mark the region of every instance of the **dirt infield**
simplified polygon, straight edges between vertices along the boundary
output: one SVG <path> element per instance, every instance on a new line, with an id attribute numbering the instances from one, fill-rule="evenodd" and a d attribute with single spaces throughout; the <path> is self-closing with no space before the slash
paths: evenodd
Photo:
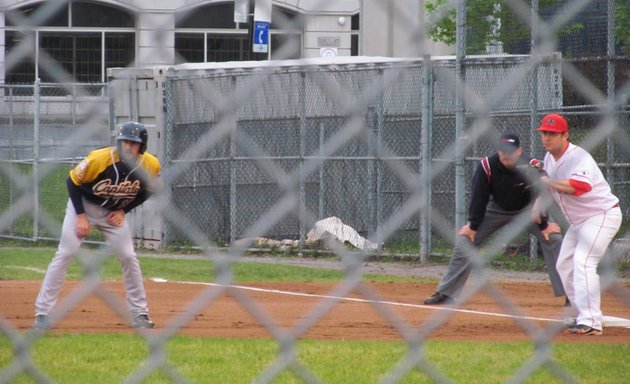
<path id="1" fill-rule="evenodd" d="M 299 338 L 349 340 L 402 340 L 404 332 L 411 331 L 426 333 L 429 339 L 459 340 L 510 341 L 531 339 L 519 321 L 505 315 L 514 312 L 505 309 L 486 293 L 478 293 L 460 310 L 453 311 L 444 306 L 432 307 L 421 305 L 422 298 L 431 294 L 436 284 L 410 283 L 364 283 L 363 290 L 355 290 L 344 296 L 351 299 L 325 300 L 322 296 L 337 296 L 335 284 L 321 283 L 268 283 L 246 284 L 228 291 L 216 286 L 167 282 L 157 282 L 146 280 L 146 286 L 152 318 L 157 324 L 156 332 L 183 322 L 178 334 L 209 337 L 248 338 L 274 338 L 270 328 L 260 325 L 268 320 L 285 331 L 296 334 Z M 105 282 L 101 284 L 103 295 L 89 294 L 53 327 L 53 332 L 132 332 L 123 317 L 112 309 L 111 299 L 124 309 L 124 290 L 121 282 Z M 549 283 L 538 281 L 520 281 L 516 282 L 496 282 L 492 285 L 498 287 L 518 306 L 518 315 L 535 318 L 527 323 L 544 328 L 559 327 L 557 321 L 566 315 L 562 298 L 552 297 Z M 40 285 L 40 281 L 0 281 L 0 315 L 19 331 L 30 328 L 34 318 L 33 304 Z M 621 327 L 607 327 L 602 337 L 580 337 L 558 333 L 553 340 L 560 342 L 630 343 L 630 329 Z M 611 290 L 603 295 L 602 308 L 606 316 L 630 318 L 630 310 Z M 64 306 L 64 301 L 82 282 L 68 281 L 64 286 L 58 308 Z M 207 302 L 208 297 L 212 299 L 209 304 L 200 306 L 191 317 L 184 315 L 200 302 Z M 317 308 L 325 302 L 335 302 L 329 310 L 323 311 Z M 627 301 L 630 283 L 623 282 L 621 286 Z M 267 315 L 265 319 L 256 318 L 252 313 L 258 311 Z M 379 301 L 379 305 L 361 301 L 366 299 Z M 313 313 L 320 314 L 317 321 L 313 320 Z"/>

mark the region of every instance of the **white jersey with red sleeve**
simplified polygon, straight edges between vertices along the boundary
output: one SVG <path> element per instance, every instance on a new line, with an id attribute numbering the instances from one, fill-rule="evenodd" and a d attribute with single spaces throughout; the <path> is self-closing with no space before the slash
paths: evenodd
<path id="1" fill-rule="evenodd" d="M 584 149 L 569 142 L 567 149 L 557 161 L 550 153 L 546 154 L 544 160 L 544 168 L 551 179 L 562 180 L 570 179 L 590 185 L 591 190 L 580 195 L 575 195 L 553 192 L 554 197 L 570 224 L 578 224 L 594 216 L 605 212 L 618 204 L 619 200 L 612 192 L 600 169 L 591 155 Z"/>

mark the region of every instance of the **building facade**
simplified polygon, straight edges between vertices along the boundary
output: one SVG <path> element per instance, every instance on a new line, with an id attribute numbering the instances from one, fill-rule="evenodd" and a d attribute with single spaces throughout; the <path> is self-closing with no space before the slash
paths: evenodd
<path id="1" fill-rule="evenodd" d="M 401 57 L 414 57 L 422 54 L 413 40 L 413 28 L 418 28 L 419 6 L 415 0 L 341 0 L 327 1 L 273 0 L 267 53 L 256 56 L 252 55 L 249 23 L 234 22 L 235 0 L 78 0 L 56 1 L 26 0 L 0 0 L 0 81 L 9 84 L 28 84 L 39 78 L 42 82 L 106 82 L 106 68 L 114 67 L 167 65 L 188 62 L 209 62 L 309 58 L 323 56 L 354 56 L 359 55 Z"/>

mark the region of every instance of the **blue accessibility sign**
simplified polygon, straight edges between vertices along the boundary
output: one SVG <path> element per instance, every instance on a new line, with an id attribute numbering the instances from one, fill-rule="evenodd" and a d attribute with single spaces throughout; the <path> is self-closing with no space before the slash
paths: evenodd
<path id="1" fill-rule="evenodd" d="M 270 23 L 265 21 L 254 21 L 253 42 L 253 52 L 262 53 L 268 52 L 269 40 L 269 33 Z"/>

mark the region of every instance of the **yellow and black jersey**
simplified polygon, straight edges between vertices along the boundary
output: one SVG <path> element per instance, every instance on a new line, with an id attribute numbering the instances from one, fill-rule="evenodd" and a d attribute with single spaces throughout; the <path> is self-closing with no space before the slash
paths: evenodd
<path id="1" fill-rule="evenodd" d="M 159 159 L 147 152 L 139 156 L 136 164 L 128 164 L 120 159 L 117 149 L 113 146 L 94 150 L 69 173 L 69 188 L 76 187 L 80 190 L 82 196 L 91 202 L 111 210 L 123 209 L 127 211 L 138 205 L 138 198 L 140 205 L 153 192 L 152 187 L 160 173 Z"/>

